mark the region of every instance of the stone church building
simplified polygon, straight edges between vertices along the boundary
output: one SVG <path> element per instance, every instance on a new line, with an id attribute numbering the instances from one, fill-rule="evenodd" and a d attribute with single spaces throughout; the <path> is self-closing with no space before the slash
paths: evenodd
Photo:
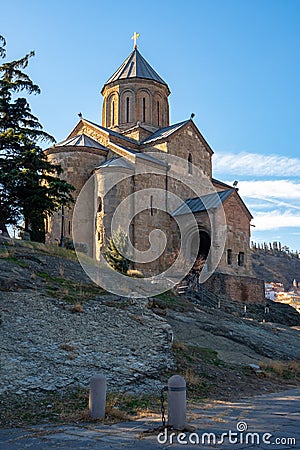
<path id="1" fill-rule="evenodd" d="M 222 235 L 222 253 L 219 258 L 214 272 L 205 283 L 205 287 L 216 292 L 223 292 L 233 299 L 248 302 L 263 300 L 262 284 L 253 275 L 249 248 L 251 215 L 236 188 L 213 178 L 212 167 L 213 151 L 191 118 L 175 124 L 170 124 L 169 99 L 170 90 L 167 84 L 143 57 L 135 45 L 134 49 L 104 85 L 101 92 L 103 96 L 102 124 L 95 123 L 82 117 L 66 139 L 45 151 L 49 160 L 62 165 L 64 178 L 75 187 L 75 200 L 82 194 L 81 213 L 84 217 L 79 235 L 73 236 L 73 222 L 74 206 L 59 213 L 46 222 L 47 242 L 59 242 L 62 237 L 80 242 L 92 258 L 99 259 L 107 238 L 111 235 L 111 221 L 118 206 L 126 197 L 131 199 L 124 214 L 129 221 L 128 234 L 133 247 L 142 252 L 149 248 L 149 234 L 157 228 L 162 229 L 167 238 L 165 249 L 156 260 L 148 263 L 136 263 L 135 267 L 147 275 L 165 270 L 183 240 L 192 255 L 209 265 L 212 261 L 211 251 L 218 234 L 218 225 L 212 226 L 210 212 L 222 207 L 225 219 L 225 231 Z M 184 231 L 180 238 L 177 221 L 185 222 L 185 204 L 193 215 L 196 225 Z M 200 199 L 199 193 L 200 179 L 196 191 L 186 182 L 194 177 L 198 169 L 205 179 Z M 183 200 L 184 204 L 174 209 L 168 200 L 172 192 Z M 139 210 L 132 195 L 143 192 L 144 210 Z M 160 188 L 165 194 L 159 201 L 150 193 L 153 188 Z M 172 170 L 180 175 L 180 182 L 169 175 Z M 172 157 L 178 158 L 180 164 L 173 163 Z M 81 189 L 86 186 L 84 195 Z"/>

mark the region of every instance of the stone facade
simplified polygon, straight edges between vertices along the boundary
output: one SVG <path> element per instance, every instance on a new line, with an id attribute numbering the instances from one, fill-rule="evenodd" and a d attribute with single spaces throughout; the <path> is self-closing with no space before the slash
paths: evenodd
<path id="1" fill-rule="evenodd" d="M 204 284 L 204 288 L 217 294 L 221 294 L 226 296 L 233 301 L 242 302 L 245 304 L 258 303 L 264 304 L 265 302 L 264 281 L 253 277 L 245 276 L 240 276 L 238 277 L 221 273 L 214 273 Z"/>
<path id="2" fill-rule="evenodd" d="M 158 248 L 162 253 L 154 262 L 145 264 L 136 263 L 135 267 L 147 274 L 164 271 L 182 242 L 196 258 L 207 259 L 207 265 L 212 264 L 211 248 L 224 248 L 217 265 L 216 271 L 227 276 L 253 277 L 250 259 L 250 222 L 252 217 L 236 189 L 212 178 L 212 150 L 196 126 L 192 119 L 173 125 L 169 124 L 168 86 L 135 49 L 123 64 L 103 87 L 102 126 L 82 118 L 64 142 L 57 144 L 45 152 L 50 160 L 63 166 L 65 179 L 76 187 L 75 200 L 79 197 L 81 206 L 76 208 L 81 220 L 81 225 L 76 237 L 86 246 L 88 255 L 98 260 L 105 246 L 106 238 L 110 236 L 112 220 L 120 203 L 128 198 L 127 206 L 123 213 L 122 219 L 130 224 L 127 231 L 135 251 L 147 251 L 149 247 L 149 237 L 151 232 L 157 229 L 162 230 L 167 238 L 166 248 Z M 213 193 L 221 199 L 220 204 L 226 223 L 222 225 L 218 218 L 217 207 L 207 208 L 199 207 L 193 211 L 196 225 L 191 229 L 186 228 L 184 236 L 180 236 L 171 200 L 173 193 L 187 203 L 198 195 L 201 185 L 201 197 Z M 49 241 L 59 241 L 62 235 L 73 238 L 72 223 L 74 206 L 64 213 L 64 228 L 60 213 L 49 221 L 47 231 Z M 144 209 L 138 212 L 138 201 L 131 196 L 142 191 Z M 153 188 L 161 190 L 160 204 L 155 203 L 155 199 L 151 192 Z M 195 246 L 195 236 L 200 236 L 200 246 Z M 238 286 L 238 282 L 231 281 L 226 284 Z M 184 223 L 185 219 L 184 213 L 178 220 Z M 201 173 L 201 181 L 195 171 Z M 235 288 L 229 288 L 232 296 Z M 83 186 L 87 186 L 83 194 Z"/>
<path id="3" fill-rule="evenodd" d="M 155 81 L 138 79 L 133 83 L 129 81 L 120 83 L 116 81 L 108 85 L 105 85 L 102 91 L 103 97 L 102 122 L 105 127 L 118 131 L 122 131 L 135 126 L 139 121 L 142 126 L 146 126 L 150 130 L 154 131 L 158 128 L 169 127 L 169 108 L 168 99 L 169 91 L 167 87 Z"/>

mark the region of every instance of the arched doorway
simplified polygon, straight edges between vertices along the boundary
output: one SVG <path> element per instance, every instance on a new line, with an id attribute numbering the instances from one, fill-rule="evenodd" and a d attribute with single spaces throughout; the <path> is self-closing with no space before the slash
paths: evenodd
<path id="1" fill-rule="evenodd" d="M 204 230 L 197 230 L 197 233 L 194 233 L 191 240 L 191 257 L 196 261 L 193 267 L 193 271 L 201 271 L 205 264 L 209 264 L 207 260 L 209 253 L 211 245 L 211 239 L 208 233 Z"/>

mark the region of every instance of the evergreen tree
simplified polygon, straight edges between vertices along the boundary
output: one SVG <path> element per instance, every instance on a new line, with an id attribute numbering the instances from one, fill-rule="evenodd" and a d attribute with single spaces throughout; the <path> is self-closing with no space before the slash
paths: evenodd
<path id="1" fill-rule="evenodd" d="M 106 249 L 104 253 L 105 258 L 108 264 L 114 269 L 119 272 L 126 274 L 128 270 L 129 266 L 129 261 L 126 256 L 128 249 L 128 238 L 125 232 L 119 227 L 117 231 L 116 230 L 108 240 L 106 245 Z"/>
<path id="2" fill-rule="evenodd" d="M 0 229 L 3 233 L 7 233 L 6 225 L 15 225 L 22 219 L 24 223 L 24 231 L 29 232 L 31 240 L 45 242 L 44 219 L 55 212 L 63 205 L 69 204 L 72 200 L 71 192 L 75 189 L 69 184 L 59 178 L 63 171 L 60 165 L 51 164 L 47 159 L 42 149 L 38 144 L 43 141 L 54 142 L 54 138 L 42 130 L 42 126 L 37 118 L 31 112 L 30 105 L 25 98 L 16 96 L 20 91 L 29 94 L 40 94 L 40 88 L 32 82 L 28 75 L 23 71 L 27 66 L 30 58 L 35 55 L 33 51 L 18 60 L 4 63 L 0 67 Z M 5 57 L 5 47 L 6 43 L 3 37 L 0 37 L 0 56 Z"/>

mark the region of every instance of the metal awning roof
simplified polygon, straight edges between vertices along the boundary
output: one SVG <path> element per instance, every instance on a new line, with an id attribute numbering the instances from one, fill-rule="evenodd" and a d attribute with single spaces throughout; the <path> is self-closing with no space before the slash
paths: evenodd
<path id="1" fill-rule="evenodd" d="M 234 189 L 229 189 L 227 190 L 210 194 L 204 195 L 200 197 L 187 199 L 183 204 L 172 213 L 173 216 L 177 216 L 186 214 L 191 213 L 203 212 L 211 209 L 215 209 L 219 207 L 234 191 Z"/>

